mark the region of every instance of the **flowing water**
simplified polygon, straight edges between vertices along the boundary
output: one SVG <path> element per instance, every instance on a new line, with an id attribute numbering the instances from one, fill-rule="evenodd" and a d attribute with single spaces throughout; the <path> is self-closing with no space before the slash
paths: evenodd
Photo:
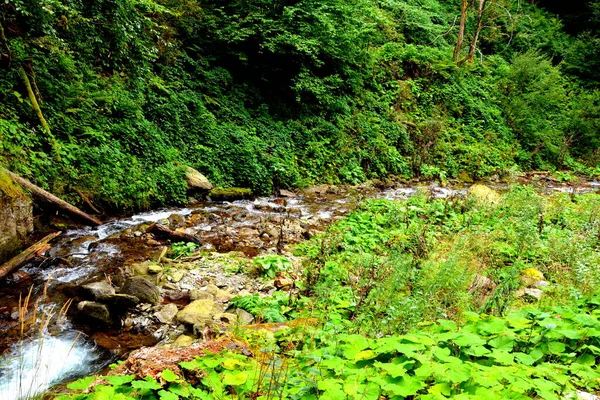
<path id="1" fill-rule="evenodd" d="M 167 219 L 174 214 L 181 215 L 186 232 L 199 236 L 205 249 L 223 252 L 237 250 L 252 256 L 275 249 L 276 241 L 263 231 L 277 228 L 277 222 L 285 220 L 289 224 L 301 224 L 304 230 L 319 229 L 346 214 L 365 198 L 383 198 L 393 200 L 402 200 L 418 192 L 426 192 L 431 196 L 441 198 L 466 194 L 467 188 L 463 186 L 450 187 L 417 184 L 410 186 L 398 185 L 394 187 L 381 189 L 369 187 L 348 188 L 318 187 L 288 199 L 266 198 L 228 202 L 204 202 L 184 208 L 160 210 L 111 221 L 95 228 L 83 228 L 66 231 L 53 246 L 47 261 L 23 268 L 26 278 L 24 282 L 10 281 L 0 291 L 0 332 L 6 332 L 4 342 L 0 342 L 0 350 L 5 350 L 0 360 L 0 400 L 14 400 L 47 390 L 52 384 L 95 373 L 116 357 L 97 345 L 68 321 L 55 322 L 58 311 L 67 300 L 65 288 L 95 280 L 126 264 L 147 259 L 150 252 L 157 251 L 155 247 L 138 239 L 142 234 L 141 225 Z M 26 324 L 27 328 L 38 332 L 23 340 L 20 334 L 18 309 L 19 297 L 27 294 L 28 286 L 33 283 L 32 298 L 38 298 L 37 318 L 47 318 L 48 324 L 36 327 L 36 321 Z M 573 191 L 570 186 L 554 184 L 540 187 L 544 192 Z M 600 190 L 600 182 L 591 182 L 577 189 L 578 193 Z M 489 185 L 502 190 L 506 185 L 493 183 Z"/>

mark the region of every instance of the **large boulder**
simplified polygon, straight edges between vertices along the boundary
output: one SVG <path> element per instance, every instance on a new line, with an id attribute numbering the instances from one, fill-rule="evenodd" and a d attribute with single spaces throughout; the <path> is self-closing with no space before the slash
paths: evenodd
<path id="1" fill-rule="evenodd" d="M 209 180 L 202 174 L 198 171 L 190 167 L 186 167 L 186 181 L 188 185 L 188 189 L 191 191 L 210 191 L 213 187 Z"/>
<path id="2" fill-rule="evenodd" d="M 86 297 L 91 298 L 95 300 L 102 296 L 115 295 L 115 289 L 111 285 L 111 284 L 105 281 L 97 281 L 99 282 L 94 282 L 82 285 L 81 289 Z"/>
<path id="3" fill-rule="evenodd" d="M 135 276 L 127 279 L 120 291 L 120 293 L 135 296 L 141 301 L 139 302 L 156 304 L 160 302 L 161 299 L 160 292 L 157 286 L 148 280 L 142 277 Z"/>
<path id="4" fill-rule="evenodd" d="M 33 210 L 32 201 L 10 177 L 0 169 L 0 264 L 12 257 L 22 248 L 25 243 L 26 236 L 33 231 Z"/>
<path id="5" fill-rule="evenodd" d="M 183 309 L 177 313 L 177 320 L 182 323 L 189 325 L 201 325 L 213 320 L 214 316 L 223 312 L 223 307 L 218 303 L 209 299 L 200 299 L 192 302 Z"/>
<path id="6" fill-rule="evenodd" d="M 77 304 L 77 308 L 79 312 L 79 317 L 87 322 L 95 325 L 99 325 L 103 327 L 107 327 L 113 325 L 113 320 L 109 311 L 106 305 L 97 302 L 89 301 L 83 301 Z"/>
<path id="7" fill-rule="evenodd" d="M 490 203 L 498 203 L 500 200 L 500 195 L 496 190 L 492 189 L 487 186 L 479 184 L 476 184 L 471 186 L 468 190 L 467 194 L 475 198 L 480 201 Z"/>

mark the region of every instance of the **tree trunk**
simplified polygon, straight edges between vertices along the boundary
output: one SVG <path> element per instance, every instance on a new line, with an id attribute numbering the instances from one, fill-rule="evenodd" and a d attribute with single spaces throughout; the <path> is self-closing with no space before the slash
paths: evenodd
<path id="1" fill-rule="evenodd" d="M 201 244 L 200 240 L 194 236 L 183 232 L 174 231 L 162 225 L 154 223 L 147 230 L 148 233 L 153 233 L 160 237 L 171 240 L 173 242 L 190 242 L 198 244 Z"/>
<path id="2" fill-rule="evenodd" d="M 94 218 L 82 211 L 48 192 L 42 189 L 25 179 L 7 170 L 3 169 L 13 180 L 25 189 L 31 192 L 31 194 L 41 201 L 50 205 L 62 211 L 66 214 L 76 218 L 88 225 L 97 226 L 103 224 L 99 220 Z"/>
<path id="3" fill-rule="evenodd" d="M 5 276 L 18 269 L 24 265 L 29 261 L 35 257 L 38 252 L 48 246 L 47 243 L 61 234 L 62 232 L 59 231 L 48 235 L 13 258 L 0 266 L 0 279 L 4 278 Z"/>
<path id="4" fill-rule="evenodd" d="M 483 18 L 487 2 L 487 0 L 480 0 L 479 5 L 477 17 L 477 21 L 475 33 L 472 41 L 470 45 L 468 54 L 466 58 L 465 58 L 463 62 L 466 61 L 472 62 L 474 60 L 474 56 L 477 45 L 478 39 L 482 28 Z"/>
<path id="5" fill-rule="evenodd" d="M 454 62 L 458 63 L 459 59 L 460 52 L 462 48 L 464 38 L 464 34 L 467 16 L 468 6 L 468 0 L 462 0 L 461 7 L 461 14 L 457 39 L 456 45 L 454 51 L 453 58 Z"/>
<path id="6" fill-rule="evenodd" d="M 25 85 L 30 102 L 39 119 L 42 126 L 46 134 L 52 135 L 48 124 L 44 117 L 32 87 L 31 83 L 27 74 L 24 67 L 20 65 L 19 72 L 23 81 Z"/>

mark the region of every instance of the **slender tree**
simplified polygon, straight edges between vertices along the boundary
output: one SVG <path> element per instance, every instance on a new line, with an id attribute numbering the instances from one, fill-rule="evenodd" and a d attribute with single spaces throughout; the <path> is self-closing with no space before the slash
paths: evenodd
<path id="1" fill-rule="evenodd" d="M 458 62 L 464 39 L 464 34 L 467 16 L 468 6 L 468 0 L 461 0 L 461 15 L 459 24 L 459 28 L 456 45 L 455 47 L 453 56 L 454 62 Z"/>

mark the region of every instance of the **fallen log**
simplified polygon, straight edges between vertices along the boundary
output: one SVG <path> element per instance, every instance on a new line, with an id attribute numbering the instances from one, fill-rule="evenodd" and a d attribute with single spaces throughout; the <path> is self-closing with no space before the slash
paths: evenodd
<path id="1" fill-rule="evenodd" d="M 41 255 L 41 253 L 49 248 L 48 242 L 60 235 L 62 232 L 59 231 L 48 235 L 23 251 L 19 254 L 0 266 L 0 279 L 4 278 L 7 275 L 23 266 L 32 259 L 37 256 Z"/>
<path id="2" fill-rule="evenodd" d="M 158 223 L 154 223 L 145 231 L 149 233 L 154 233 L 156 236 L 171 240 L 173 242 L 190 242 L 198 244 L 201 244 L 200 240 L 196 237 L 190 234 L 182 232 L 174 231 L 162 225 L 156 224 Z"/>
<path id="3" fill-rule="evenodd" d="M 35 197 L 41 201 L 48 204 L 64 212 L 64 213 L 76 218 L 90 226 L 97 226 L 103 224 L 98 219 L 94 218 L 63 200 L 40 188 L 29 181 L 5 169 L 1 169 L 7 174 L 17 183 L 22 187 L 27 190 Z"/>

